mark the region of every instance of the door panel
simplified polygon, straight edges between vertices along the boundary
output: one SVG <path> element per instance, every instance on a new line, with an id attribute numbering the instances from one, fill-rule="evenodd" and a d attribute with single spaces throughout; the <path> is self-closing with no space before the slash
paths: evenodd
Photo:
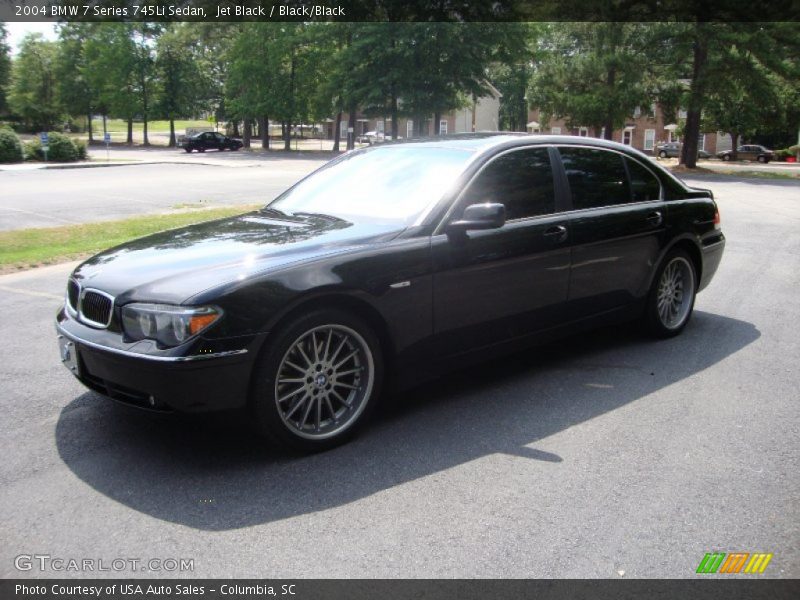
<path id="1" fill-rule="evenodd" d="M 565 238 L 554 230 L 558 227 L 568 228 L 568 221 L 562 216 L 551 216 L 510 223 L 497 230 L 468 232 L 463 238 L 442 235 L 433 237 L 432 252 L 434 272 L 434 328 L 445 352 L 454 353 L 516 337 L 563 322 L 569 277 L 570 251 Z"/>
<path id="2" fill-rule="evenodd" d="M 541 328 L 552 326 L 562 321 L 569 277 L 569 221 L 562 211 L 563 194 L 557 198 L 551 163 L 556 152 L 540 147 L 524 148 L 502 153 L 488 161 L 459 198 L 449 221 L 457 220 L 467 205 L 483 202 L 504 203 L 509 221 L 499 229 L 435 235 L 432 239 L 432 258 L 434 273 L 434 327 L 441 354 L 451 354 L 521 336 Z"/>
<path id="3" fill-rule="evenodd" d="M 560 152 L 575 211 L 570 214 L 569 224 L 572 243 L 572 256 L 567 313 L 570 320 L 588 317 L 630 304 L 646 295 L 648 282 L 663 243 L 665 210 L 658 181 L 652 173 L 639 163 L 614 152 L 599 149 L 561 148 Z"/>

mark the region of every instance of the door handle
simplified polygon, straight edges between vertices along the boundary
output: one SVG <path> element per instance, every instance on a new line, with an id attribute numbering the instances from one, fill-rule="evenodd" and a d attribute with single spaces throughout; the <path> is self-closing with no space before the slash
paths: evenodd
<path id="1" fill-rule="evenodd" d="M 655 211 L 646 216 L 646 221 L 650 224 L 657 227 L 661 225 L 663 221 L 663 217 L 660 211 Z"/>
<path id="2" fill-rule="evenodd" d="M 567 228 L 562 225 L 558 225 L 550 227 L 543 232 L 544 237 L 548 238 L 557 243 L 566 240 L 567 236 Z"/>

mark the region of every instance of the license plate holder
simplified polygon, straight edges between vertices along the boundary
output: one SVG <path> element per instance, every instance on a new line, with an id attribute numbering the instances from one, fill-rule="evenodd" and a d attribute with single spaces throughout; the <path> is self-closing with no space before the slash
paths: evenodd
<path id="1" fill-rule="evenodd" d="M 76 345 L 64 336 L 60 335 L 58 336 L 59 348 L 61 360 L 65 367 L 76 376 L 80 376 L 80 367 Z"/>

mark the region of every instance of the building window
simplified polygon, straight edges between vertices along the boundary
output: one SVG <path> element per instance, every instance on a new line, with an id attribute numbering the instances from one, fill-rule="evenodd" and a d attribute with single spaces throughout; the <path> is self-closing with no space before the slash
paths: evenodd
<path id="1" fill-rule="evenodd" d="M 625 129 L 622 134 L 622 143 L 626 145 L 631 145 L 632 139 L 632 130 L 628 129 Z"/>
<path id="2" fill-rule="evenodd" d="M 667 130 L 667 141 L 668 143 L 672 143 L 674 141 L 673 136 L 673 130 Z"/>
<path id="3" fill-rule="evenodd" d="M 705 150 L 705 134 L 699 134 L 698 139 L 698 150 L 703 151 Z"/>
<path id="4" fill-rule="evenodd" d="M 383 120 L 380 120 L 376 122 L 376 132 L 381 133 L 385 132 L 384 131 L 384 124 Z"/>
<path id="5" fill-rule="evenodd" d="M 409 120 L 407 122 L 407 128 L 406 137 L 408 138 L 412 138 L 413 136 L 413 121 Z"/>
<path id="6" fill-rule="evenodd" d="M 655 129 L 646 129 L 644 133 L 644 150 L 653 150 L 655 143 Z"/>
<path id="7" fill-rule="evenodd" d="M 588 137 L 588 128 L 584 127 L 579 127 L 578 134 L 581 137 Z"/>
<path id="8" fill-rule="evenodd" d="M 641 116 L 641 108 L 642 107 L 638 106 L 634 109 L 633 116 L 635 118 L 637 118 Z"/>
<path id="9" fill-rule="evenodd" d="M 340 120 L 340 137 L 343 138 L 347 138 L 348 130 L 348 121 L 344 120 Z"/>
<path id="10" fill-rule="evenodd" d="M 601 128 L 600 137 L 601 139 L 605 139 L 606 129 L 607 128 L 603 127 Z"/>
<path id="11" fill-rule="evenodd" d="M 561 128 L 559 127 L 552 127 L 551 129 L 551 133 L 554 135 L 560 135 L 561 133 Z"/>
<path id="12" fill-rule="evenodd" d="M 441 121 L 440 119 L 439 130 L 439 134 L 442 135 L 447 135 L 448 131 L 448 121 L 443 119 Z"/>

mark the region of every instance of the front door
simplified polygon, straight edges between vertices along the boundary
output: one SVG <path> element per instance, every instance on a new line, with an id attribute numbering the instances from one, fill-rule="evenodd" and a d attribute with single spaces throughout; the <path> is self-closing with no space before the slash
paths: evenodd
<path id="1" fill-rule="evenodd" d="M 458 220 L 467 205 L 488 202 L 500 202 L 506 206 L 507 222 L 502 228 L 451 235 L 443 233 L 432 237 L 434 301 L 434 326 L 437 344 L 441 354 L 453 354 L 517 337 L 561 322 L 567 293 L 570 260 L 568 219 L 561 211 L 561 200 L 557 199 L 551 164 L 551 150 L 545 147 L 514 149 L 490 160 L 473 179 L 459 199 L 448 221 Z"/>

